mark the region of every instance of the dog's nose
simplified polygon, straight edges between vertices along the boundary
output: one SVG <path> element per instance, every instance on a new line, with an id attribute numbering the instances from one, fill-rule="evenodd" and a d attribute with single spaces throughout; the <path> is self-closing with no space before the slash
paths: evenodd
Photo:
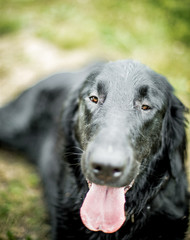
<path id="1" fill-rule="evenodd" d="M 106 181 L 104 182 L 116 180 L 117 178 L 121 176 L 123 171 L 123 167 L 119 166 L 115 166 L 109 165 L 102 163 L 101 164 L 99 163 L 93 162 L 92 165 L 92 170 L 95 176 L 101 180 Z"/>
<path id="2" fill-rule="evenodd" d="M 95 154 L 91 159 L 91 169 L 92 173 L 96 179 L 106 184 L 107 183 L 113 183 L 119 179 L 122 175 L 124 171 L 125 167 L 125 163 L 124 158 L 120 155 L 122 154 L 116 154 L 104 156 L 104 155 Z"/>

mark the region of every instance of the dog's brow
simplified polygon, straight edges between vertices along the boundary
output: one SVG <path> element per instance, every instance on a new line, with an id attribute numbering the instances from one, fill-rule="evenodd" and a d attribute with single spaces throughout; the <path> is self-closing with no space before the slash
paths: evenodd
<path id="1" fill-rule="evenodd" d="M 147 96 L 149 87 L 148 85 L 145 85 L 141 86 L 138 90 L 138 94 L 142 97 L 143 97 Z"/>
<path id="2" fill-rule="evenodd" d="M 101 94 L 105 95 L 106 93 L 106 87 L 105 82 L 104 84 L 101 80 L 99 83 L 98 81 L 97 87 L 97 91 L 100 95 Z"/>

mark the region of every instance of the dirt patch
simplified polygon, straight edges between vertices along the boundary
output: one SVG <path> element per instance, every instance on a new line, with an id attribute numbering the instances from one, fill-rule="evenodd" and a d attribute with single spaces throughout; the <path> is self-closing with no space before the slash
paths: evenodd
<path id="1" fill-rule="evenodd" d="M 93 54 L 86 50 L 66 51 L 60 50 L 46 41 L 33 37 L 27 33 L 23 33 L 19 35 L 12 38 L 8 37 L 4 37 L 0 39 L 0 53 L 1 51 L 0 59 L 1 63 L 0 68 L 0 105 L 1 105 L 11 99 L 20 92 L 40 79 L 47 75 L 57 71 L 62 71 L 65 69 L 66 71 L 74 69 L 83 65 L 92 59 Z"/>

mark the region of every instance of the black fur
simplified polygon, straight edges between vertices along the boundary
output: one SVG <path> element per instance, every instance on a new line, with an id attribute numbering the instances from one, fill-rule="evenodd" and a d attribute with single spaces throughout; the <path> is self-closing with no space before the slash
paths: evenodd
<path id="1" fill-rule="evenodd" d="M 185 118 L 183 114 L 186 110 L 183 104 L 173 95 L 173 89 L 166 79 L 140 63 L 129 60 L 91 66 L 78 72 L 68 73 L 59 73 L 48 78 L 22 93 L 17 99 L 0 109 L 0 142 L 1 146 L 22 151 L 37 165 L 44 185 L 52 227 L 52 239 L 57 240 L 69 239 L 110 240 L 155 240 L 159 239 L 170 240 L 183 240 L 188 226 L 188 189 L 184 163 L 186 152 Z M 81 222 L 79 211 L 84 198 L 88 190 L 86 179 L 97 184 L 115 187 L 121 187 L 127 185 L 135 178 L 133 186 L 126 194 L 125 210 L 127 215 L 125 223 L 117 232 L 110 234 L 90 231 Z M 120 173 L 118 178 L 110 176 L 110 169 Z M 98 96 L 98 103 L 93 102 L 88 98 L 93 95 Z"/>

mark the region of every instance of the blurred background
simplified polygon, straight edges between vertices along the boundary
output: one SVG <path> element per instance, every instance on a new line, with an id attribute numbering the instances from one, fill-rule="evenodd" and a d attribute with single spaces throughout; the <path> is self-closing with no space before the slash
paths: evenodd
<path id="1" fill-rule="evenodd" d="M 189 108 L 190 98 L 190 0 L 181 1 L 175 0 L 130 0 L 52 0 L 5 0 L 0 0 L 0 106 L 16 96 L 23 90 L 49 74 L 59 71 L 65 71 L 77 69 L 92 61 L 100 59 L 111 60 L 130 58 L 138 60 L 167 77 L 176 90 L 176 94 Z M 40 182 L 35 170 L 20 156 L 1 150 L 0 155 L 0 240 L 15 240 L 19 239 L 28 240 L 48 240 L 49 231 Z M 189 173 L 190 152 L 187 164 Z M 190 136 L 190 129 L 186 133 Z"/>

